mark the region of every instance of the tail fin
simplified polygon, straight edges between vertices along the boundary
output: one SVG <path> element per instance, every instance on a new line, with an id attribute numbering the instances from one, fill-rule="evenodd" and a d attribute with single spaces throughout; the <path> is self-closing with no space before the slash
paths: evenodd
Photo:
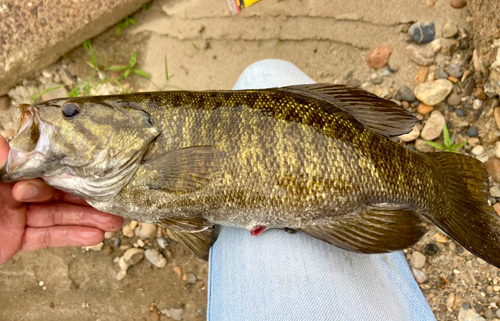
<path id="1" fill-rule="evenodd" d="M 427 217 L 459 243 L 473 253 L 500 269 L 500 218 L 492 207 L 487 202 L 489 191 L 488 176 L 484 166 L 480 161 L 464 155 L 442 152 L 444 153 L 431 153 L 427 154 L 437 165 L 442 176 L 442 185 L 444 189 L 443 204 L 435 213 L 429 213 Z"/>

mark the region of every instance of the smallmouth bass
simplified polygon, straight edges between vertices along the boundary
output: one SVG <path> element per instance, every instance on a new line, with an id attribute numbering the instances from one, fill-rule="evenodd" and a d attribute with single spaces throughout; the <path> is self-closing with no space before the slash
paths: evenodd
<path id="1" fill-rule="evenodd" d="M 410 247 L 427 232 L 422 223 L 426 217 L 474 254 L 500 268 L 500 218 L 488 203 L 488 177 L 482 163 L 468 156 L 450 153 L 421 153 L 412 151 L 388 139 L 411 131 L 417 119 L 397 104 L 356 88 L 341 85 L 315 84 L 256 90 L 195 92 L 179 91 L 57 99 L 21 107 L 20 130 L 10 143 L 11 149 L 2 180 L 7 182 L 40 177 L 50 185 L 83 198 L 96 209 L 141 222 L 157 223 L 169 228 L 176 238 L 200 257 L 207 259 L 209 249 L 217 237 L 217 225 L 243 227 L 255 236 L 273 227 L 299 230 L 346 250 L 365 253 L 383 253 Z"/>

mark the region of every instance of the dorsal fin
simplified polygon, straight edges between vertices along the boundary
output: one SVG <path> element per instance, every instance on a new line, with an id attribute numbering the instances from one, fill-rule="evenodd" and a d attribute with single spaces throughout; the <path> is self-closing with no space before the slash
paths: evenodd
<path id="1" fill-rule="evenodd" d="M 392 136 L 398 136 L 404 134 L 409 133 L 417 120 L 412 114 L 396 103 L 379 97 L 362 89 L 343 85 L 319 84 L 300 85 L 284 87 L 278 90 L 293 93 L 306 97 L 320 100 L 327 103 L 319 105 L 325 112 L 332 113 L 338 112 L 339 109 L 355 118 L 366 128 L 372 131 L 387 137 Z"/>

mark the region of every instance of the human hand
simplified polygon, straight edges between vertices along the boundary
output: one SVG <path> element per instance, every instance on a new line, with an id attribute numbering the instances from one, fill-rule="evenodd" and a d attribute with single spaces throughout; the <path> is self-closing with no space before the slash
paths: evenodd
<path id="1" fill-rule="evenodd" d="M 87 246 L 97 244 L 103 240 L 105 231 L 115 231 L 121 228 L 124 220 L 120 217 L 98 211 L 89 206 L 85 200 L 50 187 L 42 179 L 31 179 L 13 184 L 0 182 L 0 265 L 12 258 L 17 252 L 35 250 L 49 247 L 72 246 Z M 0 135 L 0 168 L 2 168 L 7 160 L 9 147 L 4 138 Z"/>

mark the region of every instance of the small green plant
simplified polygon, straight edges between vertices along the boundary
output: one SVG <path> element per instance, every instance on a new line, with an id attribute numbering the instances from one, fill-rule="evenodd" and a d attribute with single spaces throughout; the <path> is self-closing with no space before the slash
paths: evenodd
<path id="1" fill-rule="evenodd" d="M 169 85 L 169 81 L 176 75 L 170 75 L 168 69 L 168 65 L 167 56 L 164 57 L 165 69 L 165 76 L 166 80 L 165 84 L 161 87 L 157 86 L 156 84 L 152 82 L 158 91 L 161 91 L 168 87 L 179 89 L 181 88 L 175 86 Z"/>
<path id="2" fill-rule="evenodd" d="M 116 32 L 117 35 L 120 35 L 121 31 L 126 28 L 132 24 L 136 24 L 136 21 L 132 18 L 128 16 L 123 20 L 123 21 L 118 24 Z M 143 9 L 144 11 L 144 6 Z"/>
<path id="3" fill-rule="evenodd" d="M 140 69 L 136 68 L 134 68 L 136 64 L 137 60 L 137 55 L 136 51 L 134 51 L 131 56 L 128 66 L 112 66 L 107 68 L 107 70 L 112 71 L 123 71 L 123 74 L 119 76 L 116 80 L 118 80 L 122 78 L 125 79 L 129 76 L 132 72 L 138 75 L 143 77 L 150 78 L 150 74 Z"/>
<path id="4" fill-rule="evenodd" d="M 277 41 L 275 52 L 276 53 L 277 53 L 280 46 L 281 46 L 282 40 L 280 36 L 280 32 L 278 32 Z"/>
<path id="5" fill-rule="evenodd" d="M 55 86 L 54 86 L 47 88 L 44 90 L 38 93 L 35 93 L 30 96 L 29 97 L 29 98 L 32 103 L 34 102 L 40 97 L 44 94 L 49 92 L 53 91 L 62 87 L 62 85 L 57 85 Z"/>
<path id="6" fill-rule="evenodd" d="M 454 144 L 449 135 L 449 132 L 446 124 L 444 124 L 443 131 L 443 145 L 440 144 L 432 141 L 425 141 L 426 143 L 435 148 L 445 151 L 449 152 L 460 153 L 458 149 L 465 145 L 468 141 L 457 144 Z"/>

